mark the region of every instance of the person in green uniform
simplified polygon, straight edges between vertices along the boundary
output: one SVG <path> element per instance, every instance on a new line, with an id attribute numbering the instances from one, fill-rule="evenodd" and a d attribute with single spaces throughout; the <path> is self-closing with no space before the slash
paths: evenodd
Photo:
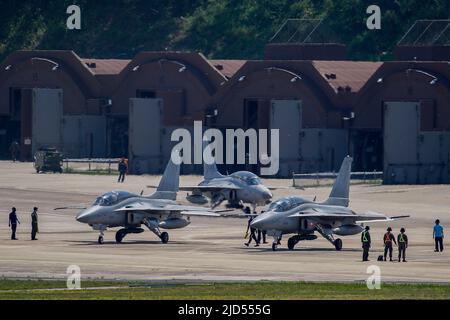
<path id="1" fill-rule="evenodd" d="M 369 234 L 370 227 L 368 226 L 366 226 L 364 231 L 362 232 L 361 237 L 362 246 L 363 250 L 363 254 L 362 261 L 369 261 L 369 252 L 371 245 L 371 241 L 370 232 Z"/>
<path id="2" fill-rule="evenodd" d="M 33 211 L 31 214 L 32 226 L 31 236 L 31 240 L 39 240 L 36 238 L 36 234 L 39 232 L 38 225 L 38 212 L 37 214 L 38 208 L 34 206 Z"/>
<path id="3" fill-rule="evenodd" d="M 16 237 L 17 224 L 20 224 L 20 222 L 17 216 L 16 209 L 17 208 L 13 207 L 11 212 L 9 215 L 9 226 L 11 229 L 11 240 L 18 240 Z"/>
<path id="4" fill-rule="evenodd" d="M 400 233 L 397 238 L 398 246 L 399 250 L 398 261 L 401 262 L 401 261 L 406 262 L 406 250 L 408 247 L 408 238 L 406 234 L 405 233 L 405 228 L 401 228 Z"/>

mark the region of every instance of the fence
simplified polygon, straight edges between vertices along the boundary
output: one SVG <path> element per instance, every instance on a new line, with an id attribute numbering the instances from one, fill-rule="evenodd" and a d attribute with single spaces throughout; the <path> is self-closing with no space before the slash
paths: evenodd
<path id="1" fill-rule="evenodd" d="M 63 162 L 66 173 L 71 170 L 76 171 L 104 171 L 108 173 L 112 173 L 113 171 L 117 170 L 117 166 L 121 159 L 64 159 Z M 114 165 L 114 170 L 113 168 Z"/>
<path id="2" fill-rule="evenodd" d="M 293 187 L 308 187 L 332 184 L 337 177 L 337 173 L 332 172 L 330 173 L 315 173 L 301 174 L 293 173 Z M 374 171 L 372 172 L 352 172 L 351 177 L 352 183 L 364 183 L 377 181 L 383 179 L 383 172 Z M 315 184 L 310 182 L 315 179 Z"/>

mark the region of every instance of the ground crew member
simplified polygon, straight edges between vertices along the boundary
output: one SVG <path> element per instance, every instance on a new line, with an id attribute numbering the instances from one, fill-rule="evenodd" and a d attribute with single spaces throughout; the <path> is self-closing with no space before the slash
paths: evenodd
<path id="1" fill-rule="evenodd" d="M 20 149 L 19 143 L 17 141 L 13 141 L 10 146 L 9 150 L 11 154 L 12 161 L 15 162 L 17 161 L 19 155 Z"/>
<path id="2" fill-rule="evenodd" d="M 444 228 L 440 225 L 440 221 L 438 218 L 435 222 L 435 225 L 433 229 L 433 237 L 435 241 L 435 252 L 443 252 L 444 247 L 443 244 L 444 232 Z"/>
<path id="3" fill-rule="evenodd" d="M 371 241 L 370 232 L 369 234 L 370 227 L 368 226 L 366 226 L 364 231 L 363 231 L 361 235 L 361 239 L 363 251 L 363 255 L 362 260 L 365 261 L 369 261 L 369 252 L 371 245 Z"/>
<path id="4" fill-rule="evenodd" d="M 38 227 L 38 212 L 37 214 L 38 208 L 34 206 L 33 211 L 31 214 L 32 226 L 31 236 L 31 240 L 39 240 L 36 238 L 36 234 L 39 232 Z"/>
<path id="5" fill-rule="evenodd" d="M 254 240 L 256 244 L 255 243 L 255 247 L 257 247 L 259 246 L 259 242 L 256 236 L 257 229 L 251 227 L 251 222 L 252 222 L 254 218 L 253 216 L 249 216 L 249 218 L 246 232 L 245 237 L 246 239 L 249 235 L 249 239 L 247 243 L 244 244 L 248 247 L 250 244 L 252 240 Z M 251 211 L 249 207 L 247 207 L 244 209 L 244 213 L 250 215 L 251 213 Z M 250 230 L 250 235 L 249 233 Z"/>
<path id="6" fill-rule="evenodd" d="M 126 174 L 128 170 L 128 167 L 126 159 L 123 157 L 119 163 L 118 166 L 119 175 L 118 180 L 119 183 L 123 183 L 125 179 Z"/>
<path id="7" fill-rule="evenodd" d="M 10 227 L 12 232 L 11 236 L 11 240 L 18 240 L 16 237 L 17 224 L 20 224 L 20 222 L 17 217 L 16 213 L 16 209 L 17 208 L 13 207 L 11 212 L 9 215 L 9 227 Z"/>
<path id="8" fill-rule="evenodd" d="M 393 247 L 392 242 L 394 242 L 397 246 L 397 243 L 394 236 L 391 232 L 392 232 L 392 228 L 390 227 L 388 227 L 383 239 L 385 248 L 384 249 L 384 261 L 386 261 L 388 252 L 389 252 L 389 255 L 390 261 L 393 261 L 392 257 L 393 251 Z"/>
<path id="9" fill-rule="evenodd" d="M 259 243 L 263 242 L 261 243 L 266 244 L 268 243 L 266 238 L 267 234 L 268 233 L 264 230 L 260 230 L 258 229 L 258 241 Z"/>
<path id="10" fill-rule="evenodd" d="M 401 262 L 401 261 L 406 262 L 406 250 L 408 246 L 408 238 L 406 234 L 405 233 L 405 229 L 403 228 L 401 228 L 400 233 L 397 240 L 398 242 L 399 253 L 398 257 L 398 261 Z"/>
<path id="11" fill-rule="evenodd" d="M 263 244 L 267 244 L 268 242 L 266 241 L 267 231 L 263 230 L 259 230 L 258 228 L 258 243 L 262 244 L 260 243 L 262 242 Z M 265 212 L 263 211 L 260 213 L 262 214 Z"/>

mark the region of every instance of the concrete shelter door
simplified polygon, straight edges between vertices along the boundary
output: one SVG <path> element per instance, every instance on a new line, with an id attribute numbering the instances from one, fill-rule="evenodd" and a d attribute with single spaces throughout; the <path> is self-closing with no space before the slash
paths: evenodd
<path id="1" fill-rule="evenodd" d="M 163 169 L 162 148 L 161 140 L 162 134 L 162 122 L 163 103 L 162 99 L 152 99 L 130 98 L 129 115 L 129 151 L 131 163 L 130 163 L 132 171 L 137 174 L 148 173 L 161 173 Z"/>
<path id="2" fill-rule="evenodd" d="M 302 125 L 302 118 L 301 101 L 297 100 L 271 100 L 271 116 L 270 125 L 271 129 L 279 129 L 280 140 L 279 141 L 279 145 L 280 167 L 279 176 L 286 177 L 291 176 L 292 172 L 298 172 L 300 164 L 300 133 Z"/>
<path id="3" fill-rule="evenodd" d="M 418 137 L 420 121 L 420 103 L 417 101 L 402 101 L 398 102 L 384 102 L 384 152 L 385 174 L 387 179 L 394 179 L 393 183 L 414 183 L 416 174 L 414 166 L 418 163 Z"/>
<path id="4" fill-rule="evenodd" d="M 32 140 L 31 142 L 33 155 L 40 147 L 54 147 L 61 149 L 62 136 L 63 104 L 63 93 L 62 89 L 33 89 L 32 98 Z"/>

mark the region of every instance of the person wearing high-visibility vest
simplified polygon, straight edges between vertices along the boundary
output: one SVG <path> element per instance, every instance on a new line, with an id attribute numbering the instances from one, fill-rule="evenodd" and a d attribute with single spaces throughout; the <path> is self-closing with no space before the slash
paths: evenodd
<path id="1" fill-rule="evenodd" d="M 405 228 L 401 228 L 400 233 L 397 238 L 398 246 L 399 250 L 398 259 L 399 262 L 404 261 L 402 262 L 407 262 L 406 259 L 406 250 L 408 247 L 408 238 L 406 234 L 405 233 Z"/>
<path id="2" fill-rule="evenodd" d="M 383 239 L 385 248 L 384 249 L 384 261 L 388 260 L 387 259 L 387 254 L 389 253 L 390 262 L 391 261 L 393 261 L 392 257 L 393 253 L 393 241 L 397 246 L 397 243 L 395 239 L 395 236 L 390 232 L 392 232 L 392 228 L 390 227 L 387 228 L 387 233 L 385 233 Z"/>
<path id="3" fill-rule="evenodd" d="M 365 261 L 369 261 L 369 252 L 371 245 L 371 241 L 370 232 L 369 234 L 370 227 L 368 226 L 366 226 L 364 231 L 363 231 L 361 235 L 361 239 L 363 251 L 363 255 L 362 260 Z"/>

